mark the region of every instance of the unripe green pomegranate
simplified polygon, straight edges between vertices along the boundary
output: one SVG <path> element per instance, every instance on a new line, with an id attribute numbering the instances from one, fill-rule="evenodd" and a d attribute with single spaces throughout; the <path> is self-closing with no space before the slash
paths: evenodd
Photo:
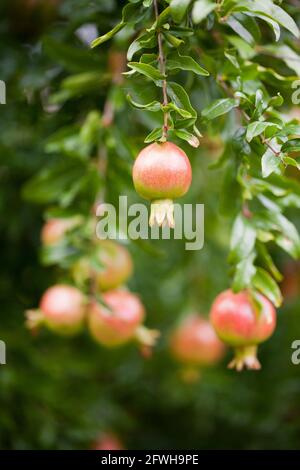
<path id="1" fill-rule="evenodd" d="M 257 352 L 257 345 L 265 341 L 271 336 L 275 329 L 276 323 L 276 312 L 274 307 L 270 301 L 262 295 L 257 293 L 255 302 L 248 289 L 238 293 L 235 293 L 230 290 L 226 290 L 217 296 L 212 306 L 210 316 L 212 325 L 220 339 L 230 346 L 234 347 L 235 353 L 235 358 L 229 365 L 230 368 L 235 368 L 240 371 L 245 367 L 249 369 L 259 369 L 261 366 L 256 356 Z M 257 301 L 261 305 L 258 309 Z"/>
<path id="2" fill-rule="evenodd" d="M 72 335 L 77 333 L 83 325 L 86 311 L 85 299 L 82 293 L 77 288 L 67 285 L 60 284 L 62 285 L 56 285 L 46 290 L 41 299 L 39 309 L 27 312 L 27 326 L 31 328 L 35 328 L 41 325 L 44 325 L 55 332 L 64 335 Z"/>
<path id="3" fill-rule="evenodd" d="M 155 142 L 144 148 L 139 154 L 133 166 L 133 180 L 136 191 L 144 198 L 152 201 L 151 207 L 150 226 L 156 224 L 160 226 L 167 225 L 174 228 L 174 212 L 173 199 L 183 196 L 188 190 L 191 184 L 192 178 L 192 172 L 190 162 L 185 152 L 176 145 L 170 142 L 159 143 Z"/>
<path id="4" fill-rule="evenodd" d="M 225 348 L 223 343 L 219 339 L 209 321 L 199 315 L 190 315 L 182 322 L 172 334 L 170 347 L 173 355 L 177 360 L 187 365 L 204 366 L 212 365 L 219 361 L 223 357 Z"/>

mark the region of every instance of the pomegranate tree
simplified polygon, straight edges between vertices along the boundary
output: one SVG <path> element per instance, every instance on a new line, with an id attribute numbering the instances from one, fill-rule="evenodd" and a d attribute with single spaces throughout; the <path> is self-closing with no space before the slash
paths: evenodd
<path id="1" fill-rule="evenodd" d="M 108 347 L 115 347 L 126 343 L 131 340 L 135 339 L 144 345 L 148 346 L 152 346 L 156 336 L 156 332 L 150 331 L 142 325 L 145 315 L 145 310 L 143 305 L 137 295 L 131 293 L 125 290 L 114 290 L 102 294 L 103 305 L 96 301 L 92 301 L 88 309 L 88 323 L 91 334 L 101 345 Z"/>
<path id="2" fill-rule="evenodd" d="M 133 180 L 136 191 L 144 198 L 152 201 L 151 205 L 150 226 L 157 224 L 161 226 L 166 224 L 174 228 L 174 212 L 173 199 L 183 196 L 188 190 L 191 184 L 192 176 L 191 166 L 188 158 L 184 151 L 174 144 L 170 142 L 155 142 L 144 148 L 139 154 L 134 164 L 133 171 Z"/>
<path id="3" fill-rule="evenodd" d="M 171 351 L 174 357 L 179 361 L 183 363 L 198 366 L 208 366 L 214 364 L 221 359 L 224 353 L 224 346 L 217 336 L 209 321 L 199 315 L 190 315 L 180 324 L 174 332 L 171 338 Z"/>
<path id="4" fill-rule="evenodd" d="M 217 296 L 212 306 L 210 317 L 213 326 L 220 339 L 235 349 L 235 357 L 229 365 L 230 368 L 235 368 L 239 371 L 245 367 L 249 369 L 260 369 L 261 366 L 256 356 L 257 352 L 257 345 L 268 339 L 274 331 L 276 324 L 276 311 L 270 300 L 256 292 L 255 299 L 247 289 L 236 294 L 230 290 L 226 290 Z"/>
<path id="5" fill-rule="evenodd" d="M 30 328 L 35 328 L 43 324 L 55 332 L 65 335 L 71 335 L 77 333 L 83 325 L 86 311 L 85 297 L 83 295 L 77 288 L 67 285 L 62 284 L 53 286 L 46 290 L 41 299 L 39 309 L 30 311 L 27 312 L 27 326 Z"/>

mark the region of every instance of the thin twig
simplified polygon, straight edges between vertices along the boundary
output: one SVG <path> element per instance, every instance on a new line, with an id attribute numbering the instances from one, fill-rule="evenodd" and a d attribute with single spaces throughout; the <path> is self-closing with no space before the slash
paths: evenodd
<path id="1" fill-rule="evenodd" d="M 162 75 L 166 75 L 166 69 L 165 58 L 163 50 L 162 35 L 159 29 L 158 30 L 158 41 L 159 55 L 159 59 L 158 57 L 160 67 L 160 71 Z M 162 81 L 163 99 L 163 106 L 167 106 L 168 104 L 167 86 L 167 82 L 165 79 Z M 165 139 L 167 138 L 168 128 L 168 112 L 164 111 L 163 134 L 163 138 Z M 157 0 L 154 0 L 153 5 L 154 3 L 154 8 L 156 20 L 157 21 L 159 16 L 158 5 L 158 4 Z"/>

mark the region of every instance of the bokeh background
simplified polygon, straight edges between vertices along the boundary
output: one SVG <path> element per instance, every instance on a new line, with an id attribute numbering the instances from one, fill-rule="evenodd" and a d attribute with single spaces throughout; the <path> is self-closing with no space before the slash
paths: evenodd
<path id="1" fill-rule="evenodd" d="M 181 368 L 169 354 L 168 338 L 171 330 L 184 314 L 194 310 L 207 316 L 212 301 L 217 294 L 229 285 L 227 258 L 231 218 L 219 213 L 220 202 L 235 207 L 234 192 L 225 195 L 219 182 L 221 171 L 210 171 L 208 166 L 220 152 L 221 144 L 217 136 L 205 138 L 200 150 L 187 150 L 193 163 L 194 183 L 185 201 L 205 203 L 205 247 L 199 252 L 185 251 L 183 242 L 165 241 L 128 244 L 135 263 L 135 273 L 129 284 L 130 289 L 140 295 L 147 309 L 147 325 L 162 330 L 162 336 L 152 357 L 146 360 L 133 344 L 116 350 L 106 350 L 93 342 L 87 332 L 71 339 L 62 338 L 44 330 L 34 337 L 24 326 L 24 310 L 38 305 L 42 293 L 61 276 L 61 266 L 42 265 L 40 232 L 47 210 L 89 212 L 97 186 L 104 188 L 107 202 L 115 202 L 119 194 L 126 194 L 133 200 L 139 200 L 133 190 L 130 171 L 134 157 L 143 144 L 143 139 L 152 123 L 148 115 L 130 109 L 124 97 L 123 84 L 114 79 L 111 63 L 112 51 L 122 52 L 129 43 L 125 33 L 92 54 L 77 30 L 85 24 L 97 25 L 99 33 L 104 33 L 120 18 L 122 2 L 78 0 L 11 0 L 0 2 L 0 79 L 7 83 L 7 105 L 0 105 L 0 338 L 7 344 L 7 364 L 0 367 L 0 449 L 90 449 L 97 438 L 108 431 L 116 434 L 127 449 L 265 449 L 300 448 L 300 367 L 291 363 L 291 342 L 300 337 L 299 267 L 275 250 L 273 254 L 280 268 L 288 274 L 284 288 L 287 295 L 285 303 L 278 313 L 278 326 L 273 338 L 261 347 L 259 356 L 263 365 L 263 371 L 238 373 L 225 369 L 231 353 L 217 366 L 204 371 L 196 383 L 185 383 Z M 108 167 L 105 179 L 90 165 L 91 143 L 86 149 L 78 137 L 80 129 L 90 112 L 102 113 L 108 95 L 115 109 L 114 128 L 100 135 L 107 152 Z M 192 100 L 196 107 L 205 105 L 209 82 L 201 88 L 192 87 Z M 291 212 L 290 216 L 299 227 L 299 213 Z M 91 27 L 84 30 L 88 37 L 94 32 Z"/>

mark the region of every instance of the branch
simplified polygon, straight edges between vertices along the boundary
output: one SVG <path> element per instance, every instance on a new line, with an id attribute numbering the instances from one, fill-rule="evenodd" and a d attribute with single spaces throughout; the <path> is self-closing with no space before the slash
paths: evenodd
<path id="1" fill-rule="evenodd" d="M 163 50 L 162 37 L 160 30 L 158 30 L 158 40 L 159 56 L 158 61 L 159 59 L 160 71 L 163 76 L 164 75 L 166 74 L 165 58 Z M 163 106 L 167 106 L 168 104 L 167 85 L 167 81 L 163 80 L 162 84 L 163 96 Z M 163 139 L 166 140 L 168 131 L 168 112 L 164 112 L 163 135 Z M 154 0 L 153 4 L 154 6 L 155 16 L 157 22 L 159 15 L 158 7 L 158 3 L 157 0 Z"/>

